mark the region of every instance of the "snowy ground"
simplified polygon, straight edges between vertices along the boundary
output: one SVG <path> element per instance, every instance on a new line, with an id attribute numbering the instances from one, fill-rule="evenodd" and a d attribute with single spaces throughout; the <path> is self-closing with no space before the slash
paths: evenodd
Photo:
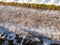
<path id="1" fill-rule="evenodd" d="M 54 42 L 54 43 L 59 43 L 60 42 L 60 11 L 57 10 L 42 10 L 42 9 L 41 10 L 33 9 L 32 8 L 14 7 L 13 6 L 3 6 L 3 5 L 0 5 L 0 26 L 4 26 L 5 28 L 9 29 L 9 31 L 15 32 L 16 34 L 21 34 L 22 33 L 23 35 L 28 35 L 29 32 L 30 34 L 34 35 L 35 37 L 38 37 L 38 38 L 41 37 L 42 34 L 43 40 L 44 40 L 44 42 L 43 45 L 49 45 L 49 43 L 53 43 Z M 51 40 L 47 39 L 50 38 Z M 56 42 L 55 42 L 56 41 Z M 58 41 L 58 42 L 57 42 Z"/>

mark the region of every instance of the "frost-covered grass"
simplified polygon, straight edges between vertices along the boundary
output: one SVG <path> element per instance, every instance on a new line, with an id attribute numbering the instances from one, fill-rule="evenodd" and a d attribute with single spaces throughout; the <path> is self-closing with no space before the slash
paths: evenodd
<path id="1" fill-rule="evenodd" d="M 60 28 L 59 27 L 60 16 L 59 15 L 60 15 L 60 13 L 59 13 L 60 11 L 56 11 L 56 10 L 37 10 L 37 9 L 31 9 L 31 8 L 23 8 L 23 7 L 2 6 L 2 5 L 0 5 L 0 10 L 1 11 L 0 14 L 2 14 L 0 16 L 1 19 L 0 20 L 1 23 L 4 23 L 4 26 L 6 24 L 6 25 L 9 24 L 11 27 L 9 27 L 11 31 L 12 29 L 17 30 L 15 29 L 16 27 L 13 26 L 13 25 L 23 25 L 26 28 L 27 27 L 30 28 L 33 31 L 35 30 L 36 32 L 42 33 L 51 37 L 50 35 L 53 35 L 56 36 L 57 35 L 58 37 L 56 37 L 56 38 L 55 37 L 52 37 L 55 38 L 55 39 L 59 37 L 60 33 L 59 33 L 59 30 Z M 48 33 L 48 34 L 45 34 Z M 53 32 L 51 33 L 51 32 Z M 11 26 L 12 25 L 12 26 Z M 7 26 L 8 27 L 8 26 Z M 35 30 L 36 29 L 36 30 Z M 57 33 L 58 32 L 58 33 Z M 59 40 L 59 39 L 58 39 Z"/>
<path id="2" fill-rule="evenodd" d="M 60 41 L 60 35 L 59 37 L 60 33 L 60 11 L 56 10 L 41 10 L 43 9 L 40 10 L 29 8 L 18 7 L 12 6 L 6 6 L 0 5 L 0 26 L 4 26 L 4 27 L 9 29 L 9 31 L 16 32 L 14 33 L 20 34 L 20 33 L 24 35 L 30 35 L 27 33 L 29 33 L 37 37 L 39 37 L 41 34 L 44 38 L 48 38 L 47 37 L 51 39 L 51 40 L 55 40 L 52 42 L 56 41 Z M 45 40 L 44 45 L 46 41 L 46 40 L 44 39 Z M 46 42 L 48 43 L 51 41 L 47 42 L 49 41 Z"/>

